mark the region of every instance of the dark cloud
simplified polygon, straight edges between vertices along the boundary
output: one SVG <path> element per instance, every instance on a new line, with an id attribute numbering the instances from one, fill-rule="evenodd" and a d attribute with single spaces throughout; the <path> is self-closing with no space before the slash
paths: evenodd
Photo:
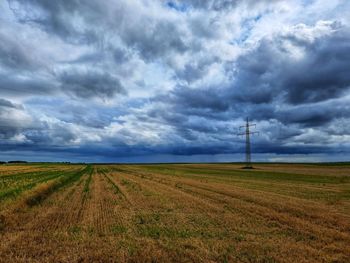
<path id="1" fill-rule="evenodd" d="M 29 53 L 27 47 L 23 45 L 23 44 L 19 42 L 19 39 L 16 39 L 14 35 L 10 37 L 0 31 L 0 66 L 11 69 L 14 68 L 17 70 L 29 70 L 34 69 L 40 67 L 42 63 L 39 63 L 32 54 L 30 51 Z"/>
<path id="2" fill-rule="evenodd" d="M 120 94 L 125 95 L 126 91 L 118 79 L 106 73 L 100 74 L 102 73 L 92 72 L 91 71 L 86 73 L 74 72 L 67 72 L 63 73 L 60 77 L 61 84 L 64 91 L 75 96 L 82 98 L 96 98 L 106 99 L 114 97 L 116 94 Z"/>
<path id="3" fill-rule="evenodd" d="M 173 90 L 168 98 L 160 97 L 157 99 L 167 100 L 168 102 L 172 102 L 177 105 L 185 109 L 191 110 L 196 109 L 208 109 L 215 112 L 216 111 L 220 112 L 228 110 L 229 106 L 230 106 L 230 102 L 229 98 L 225 97 L 224 90 L 220 90 L 220 88 L 216 87 L 215 88 L 211 87 L 199 89 L 192 89 L 187 86 L 179 86 Z"/>
<path id="4" fill-rule="evenodd" d="M 25 96 L 44 95 L 48 95 L 57 93 L 57 84 L 55 79 L 51 78 L 47 79 L 48 78 L 41 78 L 37 76 L 28 75 L 15 75 L 15 73 L 7 74 L 0 74 L 0 96 L 14 96 L 21 97 Z"/>
<path id="5" fill-rule="evenodd" d="M 311 104 L 301 105 L 288 109 L 276 111 L 276 118 L 282 122 L 287 124 L 296 123 L 306 127 L 321 127 L 326 125 L 330 122 L 338 118 L 350 118 L 350 110 L 348 106 L 346 106 L 350 103 L 346 100 L 333 100 L 315 104 Z"/>
<path id="6" fill-rule="evenodd" d="M 51 154 L 108 159 L 147 155 L 166 155 L 177 156 L 231 154 L 244 153 L 244 138 L 237 137 L 238 129 L 247 117 L 258 124 L 261 135 L 253 138 L 253 151 L 263 154 L 297 154 L 332 153 L 348 133 L 346 124 L 350 118 L 349 98 L 350 74 L 350 30 L 346 24 L 347 18 L 340 17 L 338 22 L 320 21 L 326 19 L 338 20 L 335 14 L 306 18 L 290 11 L 291 5 L 285 1 L 283 5 L 274 5 L 279 1 L 233 1 L 225 0 L 153 1 L 7 0 L 10 7 L 0 18 L 0 130 L 1 148 L 5 151 Z M 296 1 L 298 8 L 307 7 L 309 3 Z M 345 144 L 339 151 L 349 151 Z M 315 12 L 312 8 L 305 11 L 310 13 Z M 337 129 L 341 122 L 344 129 Z"/>
<path id="7" fill-rule="evenodd" d="M 284 79 L 283 84 L 288 91 L 287 98 L 288 102 L 295 104 L 321 101 L 340 96 L 350 87 L 350 74 L 347 73 L 350 66 L 350 28 L 344 28 L 337 31 L 329 36 L 325 36 L 318 39 L 310 45 L 306 46 L 306 55 L 302 62 L 296 63 L 289 68 L 289 73 Z"/>
<path id="8" fill-rule="evenodd" d="M 129 16 L 125 15 L 124 11 L 134 12 L 133 4 L 129 5 L 123 2 L 108 2 L 104 3 L 97 1 L 82 2 L 77 0 L 50 1 L 40 0 L 8 0 L 12 9 L 22 23 L 33 23 L 39 26 L 49 33 L 57 35 L 67 42 L 75 44 L 94 44 L 98 46 L 108 45 L 105 40 L 110 38 L 109 34 L 118 36 L 128 48 L 137 50 L 143 59 L 152 61 L 171 52 L 184 52 L 189 48 L 184 38 L 184 34 L 174 22 L 165 18 L 158 20 L 144 14 L 139 17 L 137 23 Z M 125 59 L 125 57 L 116 49 L 114 56 L 116 60 Z M 104 26 L 108 31 L 103 30 L 100 26 Z"/>
<path id="9" fill-rule="evenodd" d="M 84 19 L 84 23 L 95 23 L 97 18 L 96 15 L 100 9 L 98 2 L 91 1 L 87 2 L 82 5 L 80 1 L 76 0 L 48 1 L 42 0 L 8 0 L 10 6 L 12 10 L 17 16 L 22 23 L 33 23 L 38 25 L 46 31 L 58 35 L 67 41 L 78 44 L 81 43 L 91 43 L 97 41 L 97 37 L 96 32 L 89 27 L 85 27 L 76 20 L 77 15 L 82 19 Z M 80 15 L 85 13 L 85 16 Z"/>
<path id="10" fill-rule="evenodd" d="M 341 96 L 350 86 L 350 76 L 347 69 L 350 67 L 350 32 L 349 28 L 342 27 L 324 36 L 318 38 L 311 43 L 305 42 L 299 42 L 297 47 L 290 48 L 301 48 L 304 54 L 301 59 L 295 59 L 290 50 L 286 50 L 284 46 L 285 41 L 289 41 L 290 37 L 286 38 L 278 36 L 271 40 L 263 40 L 256 49 L 238 59 L 237 65 L 238 69 L 236 75 L 233 89 L 234 97 L 240 101 L 247 101 L 254 104 L 263 103 L 270 103 L 275 100 L 283 97 L 287 103 L 295 104 L 299 104 L 322 101 Z M 330 30 L 334 30 L 331 26 Z"/>
<path id="11" fill-rule="evenodd" d="M 100 52 L 92 52 L 94 53 L 90 53 L 84 54 L 80 56 L 76 59 L 72 61 L 66 61 L 69 63 L 74 65 L 75 64 L 80 64 L 84 65 L 91 64 L 95 64 L 100 62 L 106 59 L 106 55 L 104 53 Z"/>
<path id="12" fill-rule="evenodd" d="M 11 102 L 7 100 L 3 99 L 0 98 L 0 107 L 15 108 L 19 107 L 17 106 Z"/>
<path id="13" fill-rule="evenodd" d="M 49 123 L 51 124 L 41 123 L 42 127 L 38 127 L 30 130 L 25 133 L 27 138 L 30 142 L 30 144 L 37 145 L 43 145 L 44 148 L 50 146 L 54 147 L 61 146 L 69 146 L 74 145 L 74 141 L 80 136 L 75 132 L 72 124 L 62 122 L 60 123 Z M 43 127 L 44 124 L 47 127 Z"/>
<path id="14" fill-rule="evenodd" d="M 190 84 L 195 81 L 198 80 L 202 79 L 207 73 L 209 69 L 214 63 L 218 62 L 218 59 L 214 57 L 210 56 L 206 56 L 206 57 L 202 59 L 198 59 L 197 61 L 192 61 L 184 65 L 184 68 L 177 70 L 176 69 L 175 76 L 178 81 L 185 81 L 189 84 Z"/>
<path id="15" fill-rule="evenodd" d="M 193 20 L 192 19 L 190 24 L 191 32 L 192 32 L 194 36 L 201 37 L 209 39 L 214 39 L 218 37 L 219 36 L 220 28 L 220 23 L 218 19 L 214 17 L 215 18 L 208 18 L 208 17 L 204 15 L 202 16 L 195 17 Z"/>
<path id="16" fill-rule="evenodd" d="M 8 100 L 4 99 L 0 99 L 0 140 L 9 139 L 18 134 L 28 125 L 30 124 L 30 118 L 25 113 L 22 105 L 18 105 Z"/>
<path id="17" fill-rule="evenodd" d="M 248 102 L 253 104 L 266 103 L 270 103 L 275 98 L 280 95 L 278 90 L 281 84 L 279 76 L 281 74 L 282 66 L 288 63 L 288 61 L 278 49 L 273 45 L 274 41 L 263 40 L 257 48 L 242 56 L 238 59 L 235 66 L 237 71 L 234 74 L 232 86 L 228 88 L 228 90 L 237 102 Z"/>
<path id="18" fill-rule="evenodd" d="M 26 104 L 27 107 L 35 108 L 38 111 L 43 112 L 50 116 L 54 116 L 58 119 L 64 123 L 73 124 L 80 126 L 91 128 L 97 128 L 101 129 L 109 125 L 113 120 L 113 118 L 121 114 L 120 110 L 114 107 L 105 107 L 102 105 L 90 105 L 93 103 L 80 103 L 76 100 L 70 101 L 63 99 L 58 99 L 54 100 L 41 98 L 43 99 L 36 99 L 36 100 Z M 49 128 L 45 126 L 41 128 L 44 130 Z"/>
<path id="19" fill-rule="evenodd" d="M 129 50 L 118 48 L 114 48 L 116 49 L 112 50 L 113 57 L 116 63 L 119 64 L 123 63 L 129 60 L 130 56 L 131 56 L 128 51 Z"/>
<path id="20" fill-rule="evenodd" d="M 136 27 L 128 27 L 121 32 L 121 37 L 129 47 L 135 48 L 145 60 L 153 61 L 161 57 L 169 55 L 173 52 L 183 53 L 189 49 L 185 40 L 184 32 L 180 32 L 179 26 L 170 21 L 152 21 L 145 19 L 146 24 L 140 25 Z"/>

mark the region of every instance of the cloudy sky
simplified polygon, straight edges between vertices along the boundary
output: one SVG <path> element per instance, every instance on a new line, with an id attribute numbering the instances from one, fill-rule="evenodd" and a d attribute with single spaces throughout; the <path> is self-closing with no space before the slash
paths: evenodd
<path id="1" fill-rule="evenodd" d="M 350 158 L 350 0 L 190 0 L 186 1 L 138 0 L 0 0 L 0 156 L 1 160 L 123 162 L 240 161 L 244 159 L 244 138 L 236 135 L 247 116 L 256 124 L 260 134 L 252 139 L 253 159 L 261 161 L 342 161 Z"/>

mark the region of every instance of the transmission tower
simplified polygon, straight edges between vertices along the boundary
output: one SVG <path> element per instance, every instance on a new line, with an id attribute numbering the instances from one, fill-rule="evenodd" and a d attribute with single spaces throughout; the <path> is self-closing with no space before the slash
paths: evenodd
<path id="1" fill-rule="evenodd" d="M 245 160 L 246 164 L 244 168 L 247 169 L 251 169 L 253 168 L 251 162 L 251 150 L 250 139 L 250 135 L 256 134 L 260 133 L 256 131 L 250 131 L 250 127 L 256 127 L 256 124 L 253 124 L 249 123 L 249 119 L 247 117 L 246 122 L 247 123 L 243 126 L 240 126 L 240 129 L 245 128 L 245 132 L 238 134 L 239 135 L 245 135 L 246 139 L 246 153 Z"/>

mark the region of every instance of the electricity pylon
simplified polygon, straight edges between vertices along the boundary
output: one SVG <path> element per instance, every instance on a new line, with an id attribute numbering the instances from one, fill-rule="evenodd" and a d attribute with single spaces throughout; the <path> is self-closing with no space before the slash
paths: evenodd
<path id="1" fill-rule="evenodd" d="M 250 131 L 250 127 L 256 127 L 256 124 L 251 124 L 250 125 L 249 120 L 247 117 L 246 121 L 246 125 L 238 127 L 241 129 L 241 128 L 245 128 L 245 132 L 237 135 L 245 135 L 246 139 L 246 153 L 245 160 L 246 164 L 244 168 L 247 169 L 251 169 L 253 168 L 251 164 L 251 150 L 250 139 L 250 135 L 256 134 L 260 133 L 256 131 Z"/>

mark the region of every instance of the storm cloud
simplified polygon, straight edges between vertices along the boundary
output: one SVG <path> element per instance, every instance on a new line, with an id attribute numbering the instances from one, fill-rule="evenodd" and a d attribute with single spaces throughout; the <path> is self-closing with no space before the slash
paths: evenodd
<path id="1" fill-rule="evenodd" d="M 82 98 L 90 98 L 94 97 L 109 98 L 114 96 L 119 93 L 120 94 L 126 94 L 126 91 L 118 79 L 113 77 L 108 74 L 102 74 L 94 72 L 87 72 L 82 74 L 75 72 L 64 72 L 60 77 L 62 85 L 62 89 L 69 93 Z"/>
<path id="2" fill-rule="evenodd" d="M 337 154 L 344 159 L 350 152 L 349 136 L 350 106 L 350 22 L 348 16 L 350 5 L 348 1 L 266 1 L 189 0 L 183 1 L 134 0 L 80 1 L 9 0 L 0 2 L 1 15 L 0 20 L 0 133 L 1 159 L 8 159 L 15 155 L 26 158 L 36 153 L 31 159 L 91 161 L 144 161 L 228 160 L 237 161 L 244 150 L 244 139 L 238 136 L 239 128 L 247 117 L 257 125 L 260 135 L 253 138 L 253 150 L 259 160 L 271 160 L 277 156 L 281 159 L 293 160 L 293 156 L 313 161 L 312 156 L 322 156 L 323 160 L 333 160 Z"/>

